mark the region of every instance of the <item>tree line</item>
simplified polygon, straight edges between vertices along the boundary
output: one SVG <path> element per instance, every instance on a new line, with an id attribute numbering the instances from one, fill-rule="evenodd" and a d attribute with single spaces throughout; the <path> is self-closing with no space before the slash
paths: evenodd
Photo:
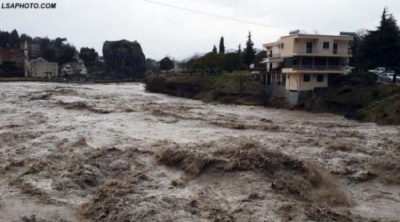
<path id="1" fill-rule="evenodd" d="M 218 48 L 214 44 L 211 51 L 202 56 L 194 55 L 189 59 L 178 64 L 183 68 L 190 72 L 220 72 L 224 71 L 228 72 L 232 72 L 236 70 L 248 70 L 251 64 L 255 64 L 256 68 L 261 64 L 259 64 L 266 55 L 266 51 L 262 51 L 257 53 L 254 47 L 254 44 L 251 38 L 251 32 L 247 37 L 246 46 L 243 51 L 240 43 L 237 51 L 227 53 L 225 47 L 225 40 L 223 36 L 220 39 Z M 151 71 L 170 70 L 174 68 L 174 62 L 168 55 L 161 60 L 157 63 L 155 60 L 148 59 L 146 64 Z M 158 70 L 156 66 L 160 66 Z"/>
<path id="2" fill-rule="evenodd" d="M 50 62 L 56 62 L 60 65 L 70 62 L 74 62 L 78 61 L 74 58 L 77 50 L 75 46 L 67 42 L 67 38 L 62 37 L 58 37 L 54 39 L 44 38 L 34 39 L 26 34 L 19 35 L 18 31 L 15 29 L 10 32 L 4 31 L 0 31 L 0 48 L 6 49 L 11 48 L 20 48 L 20 44 L 25 42 L 26 40 L 28 44 L 36 43 L 34 44 L 39 44 L 40 48 L 40 56 L 44 59 Z M 98 57 L 98 53 L 92 48 L 82 47 L 79 54 L 80 59 L 84 62 L 86 66 L 91 66 L 95 65 L 96 59 Z M 32 58 L 31 51 L 29 57 Z"/>

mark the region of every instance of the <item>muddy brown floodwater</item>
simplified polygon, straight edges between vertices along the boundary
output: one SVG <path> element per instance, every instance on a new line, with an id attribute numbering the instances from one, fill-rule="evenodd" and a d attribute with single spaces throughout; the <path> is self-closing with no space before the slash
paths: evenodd
<path id="1" fill-rule="evenodd" d="M 82 85 L 38 83 L 0 83 L 0 221 L 357 221 L 400 221 L 400 127 L 353 122 L 332 114 L 314 114 L 257 107 L 213 104 L 145 92 L 143 84 Z"/>

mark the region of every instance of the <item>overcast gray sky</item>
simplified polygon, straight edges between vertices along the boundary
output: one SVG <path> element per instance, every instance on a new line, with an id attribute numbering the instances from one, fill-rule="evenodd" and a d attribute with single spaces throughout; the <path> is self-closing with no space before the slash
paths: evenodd
<path id="1" fill-rule="evenodd" d="M 167 55 L 177 59 L 182 59 L 190 56 L 197 52 L 209 52 L 214 44 L 218 46 L 220 37 L 224 36 L 226 49 L 236 49 L 239 44 L 245 45 L 249 30 L 256 48 L 262 48 L 263 43 L 275 41 L 282 35 L 287 35 L 289 30 L 238 22 L 167 7 L 142 0 L 49 0 L 27 2 L 50 3 L 57 2 L 57 9 L 0 9 L 0 30 L 10 31 L 14 29 L 18 30 L 20 34 L 26 33 L 33 37 L 38 37 L 48 36 L 49 38 L 66 37 L 78 50 L 82 47 L 94 47 L 100 55 L 104 41 L 126 39 L 131 41 L 136 40 L 140 43 L 147 58 L 153 58 L 158 60 Z M 337 34 L 341 31 L 355 31 L 359 29 L 374 29 L 378 24 L 384 7 L 387 6 L 389 10 L 396 18 L 400 20 L 400 0 L 247 0 L 152 0 L 157 2 L 226 17 L 290 29 L 297 29 L 306 30 L 312 33 L 317 30 L 319 34 Z M 0 0 L 0 3 L 26 2 L 24 0 Z"/>

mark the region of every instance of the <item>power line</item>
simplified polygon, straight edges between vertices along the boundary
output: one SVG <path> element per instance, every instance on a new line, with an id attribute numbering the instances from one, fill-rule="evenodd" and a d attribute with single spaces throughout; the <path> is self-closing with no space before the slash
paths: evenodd
<path id="1" fill-rule="evenodd" d="M 270 25 L 260 23 L 249 21 L 232 18 L 227 17 L 213 14 L 208 13 L 190 9 L 172 5 L 167 4 L 154 1 L 150 0 L 145 0 L 143 1 L 147 2 L 160 5 L 167 7 L 191 12 L 195 13 L 200 14 L 211 16 L 228 20 L 250 24 L 256 25 L 273 28 L 288 30 L 292 30 L 291 29 L 283 27 Z"/>

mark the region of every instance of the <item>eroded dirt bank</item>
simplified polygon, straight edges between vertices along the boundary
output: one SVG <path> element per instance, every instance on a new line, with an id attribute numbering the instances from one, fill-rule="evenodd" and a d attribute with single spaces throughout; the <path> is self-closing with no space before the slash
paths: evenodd
<path id="1" fill-rule="evenodd" d="M 157 94 L 145 93 L 143 84 L 76 85 L 32 83 L 0 83 L 0 221 L 357 221 L 400 221 L 400 135 L 399 127 L 359 123 L 328 114 L 312 114 L 254 107 L 210 104 Z"/>

